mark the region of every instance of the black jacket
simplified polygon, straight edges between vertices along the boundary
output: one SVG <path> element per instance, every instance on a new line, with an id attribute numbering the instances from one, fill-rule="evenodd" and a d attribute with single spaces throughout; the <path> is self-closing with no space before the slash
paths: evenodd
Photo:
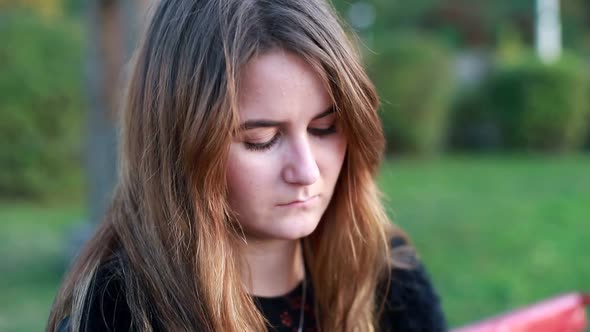
<path id="1" fill-rule="evenodd" d="M 383 313 L 380 318 L 380 331 L 403 332 L 438 332 L 447 331 L 446 323 L 438 296 L 433 287 L 428 274 L 422 264 L 414 257 L 414 268 L 410 269 L 393 268 L 392 279 L 389 287 L 380 287 L 377 292 L 378 299 L 386 296 L 386 303 Z M 125 300 L 125 291 L 120 280 L 113 278 L 112 267 L 105 264 L 98 272 L 92 286 L 92 296 L 87 303 L 86 313 L 82 320 L 82 331 L 88 332 L 109 331 L 134 331 L 130 312 Z M 262 301 L 256 301 L 260 309 L 270 322 L 280 322 L 281 316 L 287 314 L 288 308 L 281 308 L 274 305 L 281 302 L 274 302 L 262 299 Z M 396 237 L 392 242 L 392 250 L 406 249 L 405 241 Z M 62 332 L 70 331 L 67 317 L 62 321 L 58 330 Z M 286 326 L 273 325 L 269 330 L 280 331 L 294 331 Z M 313 324 L 315 317 L 306 321 L 306 331 L 314 331 L 314 327 L 308 328 L 309 324 Z"/>

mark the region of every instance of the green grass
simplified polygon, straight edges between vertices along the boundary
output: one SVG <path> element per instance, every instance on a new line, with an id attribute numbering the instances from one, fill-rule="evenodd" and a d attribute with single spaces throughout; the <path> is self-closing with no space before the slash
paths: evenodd
<path id="1" fill-rule="evenodd" d="M 61 279 L 65 266 L 64 254 L 66 250 L 70 232 L 75 224 L 81 222 L 84 214 L 80 203 L 54 205 L 36 205 L 24 202 L 4 202 L 0 203 L 0 295 L 0 331 L 12 332 L 23 331 L 42 331 L 46 323 L 50 307 Z"/>
<path id="2" fill-rule="evenodd" d="M 454 158 L 432 163 L 404 160 L 387 164 L 382 171 L 380 182 L 389 202 L 388 206 L 394 221 L 409 233 L 431 274 L 443 300 L 443 305 L 452 326 L 457 326 L 493 315 L 561 293 L 576 290 L 590 291 L 590 265 L 586 256 L 590 249 L 588 238 L 590 215 L 590 157 L 573 157 L 559 159 L 506 157 L 482 158 Z"/>
<path id="3" fill-rule="evenodd" d="M 443 300 L 443 305 L 452 326 L 457 326 L 496 314 L 561 293 L 576 290 L 590 290 L 590 264 L 586 263 L 590 245 L 588 239 L 590 208 L 590 156 L 552 159 L 539 157 L 490 157 L 476 158 L 458 157 L 429 162 L 410 160 L 397 160 L 386 163 L 380 176 L 380 184 L 387 197 L 386 204 L 395 222 L 402 226 L 410 235 L 428 269 Z M 0 202 L 0 320 L 0 332 L 42 331 L 64 268 L 63 254 L 66 250 L 70 230 L 84 219 L 85 211 L 80 202 L 75 200 L 64 203 L 53 203 L 44 206 L 23 202 Z"/>

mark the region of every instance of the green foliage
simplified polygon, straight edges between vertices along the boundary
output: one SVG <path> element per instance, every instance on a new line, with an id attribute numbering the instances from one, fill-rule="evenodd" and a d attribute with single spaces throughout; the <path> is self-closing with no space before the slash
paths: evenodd
<path id="1" fill-rule="evenodd" d="M 378 52 L 370 62 L 370 72 L 380 94 L 382 101 L 381 115 L 388 144 L 388 151 L 403 151 L 425 156 L 434 155 L 441 151 L 445 142 L 453 83 L 450 56 L 447 50 L 434 40 L 423 36 L 391 36 L 386 40 L 382 40 L 383 50 Z"/>
<path id="2" fill-rule="evenodd" d="M 3 12 L 0 26 L 0 100 L 0 196 L 27 196 L 40 197 L 56 190 L 61 183 L 79 169 L 82 102 L 81 81 L 82 77 L 80 28 L 61 17 L 59 21 L 52 21 L 24 11 Z"/>
<path id="3" fill-rule="evenodd" d="M 544 64 L 534 56 L 525 56 L 507 61 L 499 60 L 489 80 L 487 103 L 491 112 L 497 116 L 505 143 L 509 147 L 523 148 L 541 151 L 570 151 L 583 146 L 588 126 L 590 82 L 587 69 L 583 61 L 571 54 L 566 54 L 556 63 L 549 65 Z"/>
<path id="4" fill-rule="evenodd" d="M 486 106 L 487 98 L 485 89 L 480 86 L 475 86 L 471 88 L 462 90 L 455 96 L 452 108 L 452 116 L 450 132 L 450 145 L 452 149 L 475 151 L 488 151 L 497 150 L 501 147 L 502 141 L 499 122 L 494 113 Z"/>

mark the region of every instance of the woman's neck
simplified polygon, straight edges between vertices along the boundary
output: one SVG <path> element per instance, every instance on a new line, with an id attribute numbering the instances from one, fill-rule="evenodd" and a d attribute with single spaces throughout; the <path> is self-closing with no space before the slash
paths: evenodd
<path id="1" fill-rule="evenodd" d="M 304 278 L 304 265 L 301 245 L 299 240 L 269 240 L 249 239 L 245 248 L 245 264 L 241 272 L 242 278 L 250 294 L 254 296 L 269 297 L 280 296 L 286 294 L 295 287 Z"/>

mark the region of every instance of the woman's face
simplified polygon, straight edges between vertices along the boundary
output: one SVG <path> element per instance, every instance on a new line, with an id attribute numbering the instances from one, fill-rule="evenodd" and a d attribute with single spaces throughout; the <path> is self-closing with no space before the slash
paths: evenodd
<path id="1" fill-rule="evenodd" d="M 248 237 L 258 239 L 297 239 L 308 235 L 315 229 L 330 201 L 342 166 L 346 150 L 346 139 L 332 107 L 331 99 L 320 78 L 312 68 L 298 56 L 283 50 L 275 50 L 255 58 L 246 65 L 240 78 L 239 101 L 240 131 L 230 147 L 227 174 L 230 205 Z"/>

